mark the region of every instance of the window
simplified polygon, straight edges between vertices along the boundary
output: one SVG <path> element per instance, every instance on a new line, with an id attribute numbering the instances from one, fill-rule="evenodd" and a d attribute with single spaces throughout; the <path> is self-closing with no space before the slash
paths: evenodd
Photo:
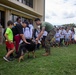
<path id="1" fill-rule="evenodd" d="M 33 20 L 31 19 L 29 19 L 29 23 L 32 24 L 33 24 Z"/>
<path id="2" fill-rule="evenodd" d="M 15 22 L 16 22 L 16 20 L 19 16 L 20 18 L 20 16 L 13 14 L 12 15 L 12 21 Z M 22 21 L 27 20 L 27 18 L 21 17 L 21 21 L 24 22 Z"/>
<path id="3" fill-rule="evenodd" d="M 28 18 L 22 17 L 21 16 L 21 20 L 22 22 L 26 20 L 27 21 L 31 24 L 33 24 L 33 20 Z M 13 14 L 12 15 L 12 21 L 15 22 L 16 22 L 16 20 L 19 16 L 20 18 L 20 16 Z"/>
<path id="4" fill-rule="evenodd" d="M 26 20 L 27 19 L 23 17 L 21 18 L 22 22 Z"/>
<path id="5" fill-rule="evenodd" d="M 15 22 L 16 22 L 16 20 L 19 16 L 12 14 L 12 21 Z"/>
<path id="6" fill-rule="evenodd" d="M 32 8 L 33 8 L 33 0 L 21 0 L 22 3 Z M 18 1 L 20 0 L 16 0 Z"/>
<path id="7" fill-rule="evenodd" d="M 1 24 L 4 29 L 5 27 L 5 12 L 4 11 L 0 11 L 0 26 Z"/>
<path id="8" fill-rule="evenodd" d="M 33 8 L 33 0 L 26 0 L 26 5 Z"/>

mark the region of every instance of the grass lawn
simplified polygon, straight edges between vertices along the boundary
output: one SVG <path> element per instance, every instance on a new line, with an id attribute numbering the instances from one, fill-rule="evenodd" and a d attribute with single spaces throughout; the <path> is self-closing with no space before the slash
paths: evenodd
<path id="1" fill-rule="evenodd" d="M 76 45 L 72 45 L 67 47 L 56 48 L 52 48 L 52 55 L 46 57 L 41 55 L 45 52 L 44 49 L 43 49 L 36 51 L 36 57 L 35 59 L 31 57 L 31 58 L 28 59 L 26 54 L 25 56 L 25 60 L 19 63 L 18 64 L 18 60 L 16 58 L 15 60 L 11 62 L 7 62 L 3 60 L 3 56 L 5 55 L 6 51 L 5 52 L 5 47 L 4 45 L 0 45 L 0 75 L 76 75 Z M 32 54 L 31 55 L 32 57 Z"/>

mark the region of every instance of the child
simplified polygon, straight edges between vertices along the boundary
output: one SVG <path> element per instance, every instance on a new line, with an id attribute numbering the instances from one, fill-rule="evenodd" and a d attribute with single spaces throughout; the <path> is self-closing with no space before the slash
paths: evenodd
<path id="1" fill-rule="evenodd" d="M 6 54 L 4 58 L 3 56 L 3 59 L 9 62 L 10 61 L 9 58 L 10 54 L 12 54 L 13 53 L 15 49 L 13 41 L 13 33 L 11 29 L 13 26 L 13 22 L 12 21 L 8 21 L 7 24 L 8 27 L 7 28 L 5 34 L 6 42 L 6 46 L 8 50 L 7 54 Z"/>
<path id="2" fill-rule="evenodd" d="M 68 46 L 69 45 L 70 37 L 71 37 L 68 29 L 67 28 L 65 35 L 65 45 Z"/>
<path id="3" fill-rule="evenodd" d="M 59 48 L 60 40 L 60 36 L 61 36 L 59 32 L 59 29 L 57 29 L 55 36 L 55 41 Z"/>

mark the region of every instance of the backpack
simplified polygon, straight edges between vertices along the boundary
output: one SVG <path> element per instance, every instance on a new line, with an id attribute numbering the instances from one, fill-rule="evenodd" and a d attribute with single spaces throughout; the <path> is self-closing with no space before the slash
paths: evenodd
<path id="1" fill-rule="evenodd" d="M 12 29 L 11 29 L 13 33 L 13 36 L 17 35 L 18 33 L 17 27 L 15 26 L 14 25 Z"/>
<path id="2" fill-rule="evenodd" d="M 36 38 L 36 32 L 38 32 L 37 29 L 34 29 L 33 36 L 36 40 L 37 36 Z"/>
<path id="3" fill-rule="evenodd" d="M 3 36 L 5 39 L 6 41 L 5 33 L 7 29 L 8 28 L 4 29 Z"/>
<path id="4" fill-rule="evenodd" d="M 24 29 L 23 34 L 26 30 L 26 28 L 22 28 Z M 30 27 L 28 25 L 27 27 L 29 28 L 29 32 L 30 31 Z"/>

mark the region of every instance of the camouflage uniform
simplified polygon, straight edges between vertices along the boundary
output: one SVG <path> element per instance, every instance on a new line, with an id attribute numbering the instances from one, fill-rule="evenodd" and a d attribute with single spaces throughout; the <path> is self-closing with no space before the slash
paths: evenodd
<path id="1" fill-rule="evenodd" d="M 45 40 L 45 48 L 46 52 L 50 54 L 50 45 L 51 47 L 50 42 L 51 41 L 55 34 L 56 33 L 54 29 L 50 30 L 50 31 L 47 36 Z"/>
<path id="2" fill-rule="evenodd" d="M 50 54 L 50 49 L 51 43 L 50 42 L 54 36 L 55 34 L 54 26 L 51 24 L 47 22 L 43 22 L 41 25 L 41 30 L 43 26 L 44 28 L 45 26 L 45 31 L 49 32 L 48 33 L 48 34 L 45 39 L 45 47 L 46 53 L 42 55 L 46 56 Z"/>

